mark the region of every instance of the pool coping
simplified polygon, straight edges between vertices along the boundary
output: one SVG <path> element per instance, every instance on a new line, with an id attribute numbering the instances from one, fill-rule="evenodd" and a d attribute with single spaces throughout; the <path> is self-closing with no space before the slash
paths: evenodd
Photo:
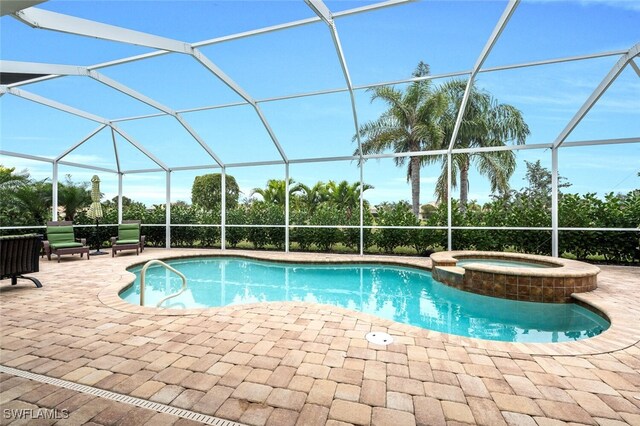
<path id="1" fill-rule="evenodd" d="M 560 276 L 574 278 L 596 275 L 600 272 L 600 268 L 594 265 L 583 262 L 567 259 L 521 253 L 486 251 L 470 251 L 452 251 L 438 252 L 431 254 L 431 257 L 438 262 L 456 262 L 467 257 L 476 258 L 485 258 L 490 259 L 496 257 L 500 257 L 505 259 L 522 260 L 538 264 L 553 265 L 547 268 L 532 268 L 513 266 L 504 266 L 494 265 L 488 266 L 480 263 L 465 265 L 466 269 L 475 270 L 485 272 L 492 272 L 497 271 L 506 275 L 516 275 L 524 273 L 531 276 L 548 277 L 556 277 Z"/>
<path id="2" fill-rule="evenodd" d="M 98 295 L 100 302 L 113 309 L 130 313 L 163 316 L 212 316 L 216 315 L 225 316 L 235 311 L 265 306 L 289 308 L 315 306 L 366 322 L 393 335 L 398 343 L 414 344 L 416 338 L 430 339 L 445 343 L 451 343 L 479 349 L 536 355 L 566 356 L 608 353 L 624 349 L 640 342 L 640 328 L 631 327 L 637 319 L 633 312 L 623 307 L 600 289 L 591 292 L 571 295 L 579 302 L 590 306 L 603 313 L 611 322 L 610 328 L 598 336 L 577 341 L 556 343 L 517 343 L 486 340 L 449 334 L 400 323 L 373 315 L 331 305 L 305 302 L 264 302 L 215 308 L 191 308 L 179 310 L 133 305 L 120 298 L 119 293 L 133 283 L 135 275 L 125 269 L 146 263 L 149 259 L 132 258 L 126 264 L 116 266 L 119 278 L 101 290 Z M 164 260 L 203 257 L 237 257 L 265 261 L 285 263 L 328 264 L 364 264 L 377 263 L 431 270 L 430 261 L 426 258 L 392 258 L 388 256 L 369 255 L 365 256 L 333 254 L 322 254 L 295 252 L 286 253 L 278 252 L 251 252 L 236 250 L 193 250 L 178 254 L 154 255 L 153 259 Z"/>

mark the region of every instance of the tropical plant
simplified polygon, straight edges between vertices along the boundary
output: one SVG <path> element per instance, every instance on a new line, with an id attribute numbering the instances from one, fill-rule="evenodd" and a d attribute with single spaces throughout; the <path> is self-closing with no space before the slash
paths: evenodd
<path id="1" fill-rule="evenodd" d="M 66 175 L 65 182 L 59 183 L 58 186 L 58 205 L 63 208 L 65 216 L 65 220 L 73 221 L 77 211 L 82 208 L 87 207 L 91 204 L 91 193 L 89 189 L 89 184 L 85 182 L 81 183 L 75 183 L 71 181 L 71 175 Z"/>
<path id="2" fill-rule="evenodd" d="M 504 146 L 509 142 L 523 145 L 530 132 L 521 112 L 513 106 L 498 103 L 491 94 L 472 85 L 470 90 L 464 115 L 454 144 L 454 148 L 479 148 Z M 471 153 L 458 153 L 452 155 L 452 172 L 451 187 L 457 189 L 459 174 L 460 204 L 462 211 L 466 208 L 469 188 L 469 173 L 471 165 L 475 165 L 479 173 L 489 178 L 492 194 L 509 191 L 509 180 L 516 168 L 515 151 L 487 151 Z M 452 80 L 439 87 L 438 92 L 447 100 L 447 106 L 439 121 L 443 136 L 443 142 L 447 147 L 452 137 L 458 113 L 465 91 L 467 83 L 463 80 Z M 447 162 L 442 161 L 442 171 L 436 183 L 436 194 L 440 203 L 448 198 L 447 187 Z"/>
<path id="3" fill-rule="evenodd" d="M 271 179 L 267 181 L 267 188 L 254 188 L 252 191 L 251 196 L 256 194 L 260 195 L 266 204 L 273 204 L 281 206 L 284 206 L 286 201 L 286 184 L 285 180 Z M 289 179 L 289 193 L 290 197 L 302 190 L 302 186 L 300 184 L 296 184 L 293 179 Z"/>
<path id="4" fill-rule="evenodd" d="M 22 215 L 30 218 L 32 222 L 37 225 L 44 225 L 45 221 L 50 219 L 51 215 L 52 197 L 52 186 L 48 179 L 38 181 L 33 181 L 28 184 L 17 187 L 13 192 L 13 200 L 17 205 Z"/>
<path id="5" fill-rule="evenodd" d="M 326 184 L 320 181 L 311 187 L 300 183 L 300 191 L 297 197 L 300 207 L 304 208 L 308 213 L 313 214 L 319 205 L 329 200 L 329 196 Z"/>
<path id="6" fill-rule="evenodd" d="M 25 213 L 19 206 L 21 204 L 19 200 L 16 196 L 16 191 L 29 185 L 31 182 L 29 174 L 26 170 L 15 174 L 15 168 L 8 168 L 0 165 L 0 198 L 3 200 L 0 204 L 0 226 L 15 226 L 28 225 L 33 223 L 32 218 L 28 217 Z"/>
<path id="7" fill-rule="evenodd" d="M 350 184 L 345 180 L 338 183 L 330 180 L 326 186 L 326 192 L 328 196 L 328 201 L 339 209 L 345 211 L 345 215 L 347 220 L 351 218 L 353 212 L 359 210 L 360 200 L 360 183 L 358 182 Z M 362 192 L 363 192 L 374 187 L 368 184 L 362 184 Z"/>
<path id="8" fill-rule="evenodd" d="M 438 119 L 443 113 L 446 106 L 444 93 L 433 93 L 430 80 L 418 80 L 409 85 L 404 92 L 394 87 L 386 86 L 369 89 L 372 93 L 372 101 L 379 99 L 386 103 L 388 108 L 378 119 L 364 124 L 359 128 L 359 135 L 362 139 L 362 154 L 368 154 L 380 153 L 389 150 L 398 153 L 431 150 L 439 148 L 442 138 L 442 132 L 438 124 Z M 430 156 L 415 156 L 407 157 L 401 156 L 394 159 L 396 165 L 400 167 L 407 165 L 407 180 L 411 185 L 413 215 L 417 217 L 420 209 L 420 170 L 421 166 L 435 160 Z M 423 77 L 429 75 L 429 66 L 421 61 L 413 75 L 417 77 Z M 357 149 L 354 154 L 358 153 Z"/>

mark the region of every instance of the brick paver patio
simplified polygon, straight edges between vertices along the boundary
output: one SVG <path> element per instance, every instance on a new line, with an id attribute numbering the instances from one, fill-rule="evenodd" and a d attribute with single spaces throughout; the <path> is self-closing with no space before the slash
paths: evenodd
<path id="1" fill-rule="evenodd" d="M 599 307 L 612 318 L 612 328 L 598 337 L 579 342 L 556 344 L 514 344 L 474 340 L 420 329 L 339 308 L 295 302 L 247 305 L 230 308 L 189 310 L 178 313 L 133 306 L 120 301 L 116 292 L 132 279 L 125 267 L 153 258 L 221 252 L 212 251 L 146 249 L 140 256 L 124 254 L 117 257 L 63 258 L 61 263 L 41 261 L 41 273 L 35 274 L 44 284 L 39 290 L 26 280 L 14 288 L 5 280 L 0 287 L 0 365 L 251 425 L 305 425 L 340 424 L 407 425 L 473 424 L 490 425 L 623 424 L 640 425 L 640 268 L 602 267 L 598 289 L 580 298 Z M 3 410 L 1 424 L 128 424 L 177 425 L 197 423 L 184 418 L 0 372 L 0 404 Z M 313 261 L 362 260 L 355 256 L 243 252 L 248 255 Z M 67 419 L 17 419 L 11 414 L 20 409 L 65 410 Z M 367 343 L 363 335 L 373 330 L 390 332 L 396 340 L 387 348 Z M 427 259 L 366 257 L 374 259 L 429 267 Z"/>

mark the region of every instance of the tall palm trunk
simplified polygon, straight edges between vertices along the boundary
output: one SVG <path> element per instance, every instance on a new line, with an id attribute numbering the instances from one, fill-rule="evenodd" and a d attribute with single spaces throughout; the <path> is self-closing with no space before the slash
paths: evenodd
<path id="1" fill-rule="evenodd" d="M 412 210 L 415 216 L 419 218 L 420 204 L 420 157 L 411 157 L 410 162 L 410 176 L 412 196 Z"/>
<path id="2" fill-rule="evenodd" d="M 469 176 L 470 160 L 468 156 L 465 156 L 460 169 L 460 210 L 465 213 L 468 199 L 469 180 Z"/>

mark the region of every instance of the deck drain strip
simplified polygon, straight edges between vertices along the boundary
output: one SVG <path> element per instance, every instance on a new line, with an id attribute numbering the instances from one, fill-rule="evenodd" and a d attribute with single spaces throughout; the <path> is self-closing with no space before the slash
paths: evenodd
<path id="1" fill-rule="evenodd" d="M 216 426 L 246 426 L 240 423 L 211 416 L 200 413 L 130 396 L 109 391 L 56 378 L 54 378 L 6 366 L 0 364 L 0 372 L 36 381 L 53 385 L 91 395 L 148 409 L 163 413 L 170 414 L 183 418 Z"/>

